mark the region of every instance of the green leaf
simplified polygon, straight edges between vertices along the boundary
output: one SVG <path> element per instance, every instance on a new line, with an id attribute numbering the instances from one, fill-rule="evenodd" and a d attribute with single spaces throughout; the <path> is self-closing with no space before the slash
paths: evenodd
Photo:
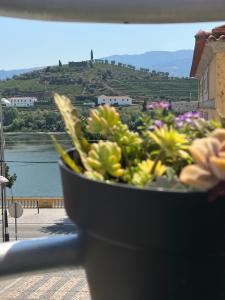
<path id="1" fill-rule="evenodd" d="M 80 120 L 77 116 L 77 115 L 76 111 L 71 102 L 70 99 L 64 96 L 60 96 L 59 94 L 54 94 L 54 99 L 57 106 L 64 120 L 65 126 L 72 140 L 74 146 L 77 151 L 78 152 L 83 165 L 86 169 L 87 170 L 91 170 L 86 162 L 86 160 L 87 156 L 85 151 L 88 149 L 88 143 L 83 136 L 81 131 L 80 128 Z"/>
<path id="2" fill-rule="evenodd" d="M 81 173 L 80 169 L 79 168 L 76 164 L 66 152 L 59 144 L 54 136 L 51 136 L 53 143 L 54 146 L 56 150 L 65 163 L 76 173 Z"/>

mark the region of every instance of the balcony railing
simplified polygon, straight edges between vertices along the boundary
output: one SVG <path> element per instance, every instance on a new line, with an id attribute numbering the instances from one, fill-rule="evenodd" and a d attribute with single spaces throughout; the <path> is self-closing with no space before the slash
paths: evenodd
<path id="1" fill-rule="evenodd" d="M 20 203 L 23 207 L 24 208 L 32 208 L 30 209 L 39 208 L 64 208 L 64 202 L 63 198 L 53 198 L 48 197 L 44 198 L 34 198 L 30 197 L 30 198 L 17 197 L 13 199 L 9 198 L 6 199 L 6 207 L 8 208 L 12 203 L 16 202 Z M 0 206 L 1 208 L 1 204 L 0 202 Z"/>
<path id="2" fill-rule="evenodd" d="M 215 100 L 213 99 L 209 99 L 211 100 L 199 101 L 199 108 L 208 109 L 213 109 L 217 108 L 215 106 Z"/>

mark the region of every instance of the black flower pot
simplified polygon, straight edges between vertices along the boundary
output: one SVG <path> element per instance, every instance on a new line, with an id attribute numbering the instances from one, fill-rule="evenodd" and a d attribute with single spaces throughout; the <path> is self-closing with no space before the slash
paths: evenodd
<path id="1" fill-rule="evenodd" d="M 85 261 L 84 266 L 86 271 L 92 298 L 94 300 L 195 300 L 208 299 L 212 300 L 225 299 L 225 199 L 221 199 L 209 204 L 206 193 L 194 192 L 181 192 L 166 190 L 158 190 L 140 189 L 125 185 L 119 185 L 107 184 L 91 180 L 76 174 L 60 160 L 60 165 L 66 210 L 69 216 L 85 234 Z"/>

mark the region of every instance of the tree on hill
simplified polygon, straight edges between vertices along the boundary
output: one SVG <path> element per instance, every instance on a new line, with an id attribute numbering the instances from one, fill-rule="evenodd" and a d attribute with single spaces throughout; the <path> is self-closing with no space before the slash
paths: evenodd
<path id="1" fill-rule="evenodd" d="M 59 65 L 58 63 L 59 67 L 62 67 L 62 64 L 60 59 L 59 61 Z"/>
<path id="2" fill-rule="evenodd" d="M 4 116 L 4 125 L 7 126 L 13 122 L 13 120 L 17 118 L 18 116 L 18 111 L 16 107 L 9 107 L 5 108 L 3 112 Z"/>
<path id="3" fill-rule="evenodd" d="M 93 54 L 93 50 L 91 48 L 91 54 L 90 55 L 91 61 L 93 61 L 94 55 Z"/>

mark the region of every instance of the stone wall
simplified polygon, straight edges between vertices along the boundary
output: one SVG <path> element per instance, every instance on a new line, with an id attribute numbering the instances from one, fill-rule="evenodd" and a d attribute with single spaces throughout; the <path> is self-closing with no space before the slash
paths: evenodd
<path id="1" fill-rule="evenodd" d="M 181 113 L 191 111 L 197 111 L 198 109 L 198 101 L 179 101 L 177 102 L 172 102 L 172 109 L 177 112 Z"/>

